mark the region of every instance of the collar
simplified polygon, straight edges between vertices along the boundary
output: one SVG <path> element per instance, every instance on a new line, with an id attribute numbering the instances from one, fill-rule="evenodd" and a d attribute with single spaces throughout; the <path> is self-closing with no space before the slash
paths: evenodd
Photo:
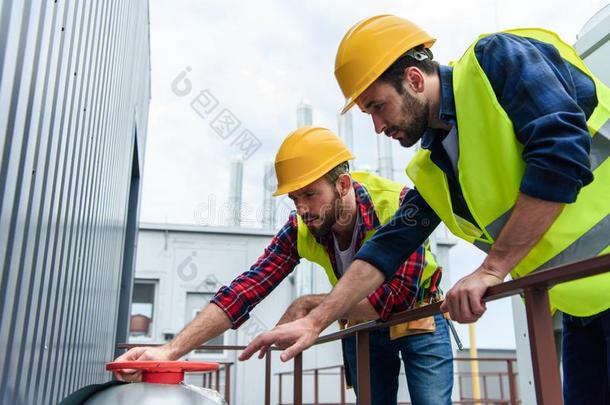
<path id="1" fill-rule="evenodd" d="M 439 77 L 441 92 L 441 99 L 439 113 L 439 119 L 448 125 L 456 126 L 457 122 L 453 86 L 453 67 L 442 65 L 439 68 Z M 428 128 L 422 137 L 421 142 L 422 148 L 429 149 L 435 139 L 439 133 L 444 135 L 445 131 L 433 128 Z"/>

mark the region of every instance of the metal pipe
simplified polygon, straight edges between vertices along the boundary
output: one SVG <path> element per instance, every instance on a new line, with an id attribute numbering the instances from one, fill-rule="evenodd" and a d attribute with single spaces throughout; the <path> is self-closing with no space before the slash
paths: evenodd
<path id="1" fill-rule="evenodd" d="M 225 384 L 224 397 L 227 404 L 230 404 L 231 381 L 230 370 L 231 364 L 225 364 Z"/>
<path id="2" fill-rule="evenodd" d="M 319 387 L 318 382 L 319 373 L 317 369 L 315 370 L 314 371 L 314 404 L 317 405 L 319 404 Z"/>
<path id="3" fill-rule="evenodd" d="M 271 352 L 267 350 L 265 358 L 265 405 L 270 405 L 271 403 L 271 397 L 270 399 L 271 391 L 271 384 L 270 386 L 271 380 Z"/>
<path id="4" fill-rule="evenodd" d="M 472 392 L 472 396 L 474 400 L 480 400 L 481 398 L 479 376 L 479 364 L 476 358 L 477 358 L 476 333 L 475 324 L 470 322 L 469 326 L 470 350 L 470 356 L 472 360 L 470 361 L 471 379 Z M 474 405 L 479 405 L 482 403 L 474 401 Z"/>
<path id="5" fill-rule="evenodd" d="M 526 307 L 534 378 L 538 405 L 559 405 L 563 404 L 561 380 L 554 341 L 554 333 L 550 311 L 548 292 L 546 288 L 526 288 L 525 293 L 525 303 Z"/>
<path id="6" fill-rule="evenodd" d="M 357 394 L 358 402 L 362 404 L 371 404 L 370 374 L 370 358 L 369 335 L 369 331 L 361 331 L 356 334 L 357 358 Z"/>
<path id="7" fill-rule="evenodd" d="M 303 405 L 302 400 L 302 355 L 300 352 L 294 359 L 293 394 L 293 405 Z"/>

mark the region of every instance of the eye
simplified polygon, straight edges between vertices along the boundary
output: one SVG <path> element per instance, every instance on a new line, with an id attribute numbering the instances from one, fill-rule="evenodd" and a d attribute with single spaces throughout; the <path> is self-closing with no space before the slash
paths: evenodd
<path id="1" fill-rule="evenodd" d="M 306 192 L 305 195 L 306 197 L 310 198 L 314 196 L 316 194 L 313 192 Z"/>
<path id="2" fill-rule="evenodd" d="M 378 103 L 373 106 L 373 110 L 376 112 L 381 112 L 383 110 L 384 104 L 385 103 Z"/>

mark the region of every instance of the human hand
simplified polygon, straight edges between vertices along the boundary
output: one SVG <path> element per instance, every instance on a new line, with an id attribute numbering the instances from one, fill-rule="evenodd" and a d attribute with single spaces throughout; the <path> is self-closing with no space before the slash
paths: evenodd
<path id="1" fill-rule="evenodd" d="M 163 346 L 153 347 L 134 347 L 115 359 L 114 362 L 139 361 L 170 361 L 177 360 L 171 349 L 166 345 Z M 128 369 L 113 371 L 114 376 L 121 381 L 125 381 L 134 382 L 142 380 L 142 370 Z"/>

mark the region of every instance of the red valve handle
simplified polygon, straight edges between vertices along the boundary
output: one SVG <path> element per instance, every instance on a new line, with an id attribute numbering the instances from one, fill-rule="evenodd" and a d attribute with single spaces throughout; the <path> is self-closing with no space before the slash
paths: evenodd
<path id="1" fill-rule="evenodd" d="M 207 371 L 211 371 L 218 370 L 220 364 L 208 362 L 172 361 L 125 361 L 121 362 L 112 362 L 106 364 L 106 370 L 110 371 L 126 369 L 132 369 L 143 370 L 143 381 L 149 383 L 172 384 L 178 384 L 184 381 L 184 372 Z"/>

